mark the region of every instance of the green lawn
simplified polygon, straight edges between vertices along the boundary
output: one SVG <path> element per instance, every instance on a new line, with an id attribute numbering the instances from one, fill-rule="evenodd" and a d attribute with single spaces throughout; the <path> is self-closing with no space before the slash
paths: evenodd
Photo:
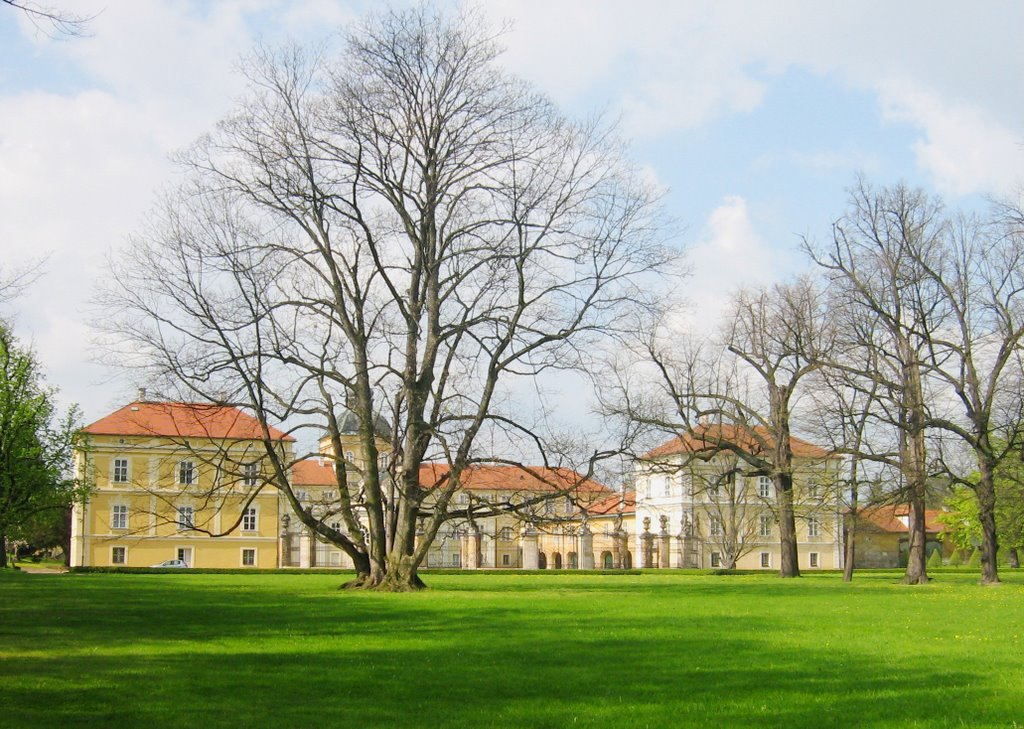
<path id="1" fill-rule="evenodd" d="M 651 573 L 625 576 L 533 575 L 430 575 L 431 590 L 419 594 L 391 595 L 339 592 L 337 575 L 83 574 L 0 574 L 0 727 L 294 727 L 755 726 L 799 727 L 852 726 L 1024 726 L 1024 573 L 1007 573 L 1003 587 L 979 587 L 976 574 L 942 573 L 927 587 L 904 587 L 895 573 L 873 573 L 845 586 L 835 574 L 785 581 L 769 576 L 716 576 Z"/>

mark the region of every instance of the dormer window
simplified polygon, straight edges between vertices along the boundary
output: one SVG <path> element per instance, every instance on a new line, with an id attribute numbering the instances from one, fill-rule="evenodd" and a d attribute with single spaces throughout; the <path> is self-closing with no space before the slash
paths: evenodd
<path id="1" fill-rule="evenodd" d="M 256 486 L 259 473 L 259 463 L 248 463 L 243 465 L 243 485 L 248 486 Z"/>

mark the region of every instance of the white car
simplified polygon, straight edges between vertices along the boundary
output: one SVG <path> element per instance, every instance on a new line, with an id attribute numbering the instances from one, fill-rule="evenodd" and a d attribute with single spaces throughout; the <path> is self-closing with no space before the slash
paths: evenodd
<path id="1" fill-rule="evenodd" d="M 154 568 L 188 568 L 191 566 L 186 561 L 178 559 L 172 559 L 150 566 Z"/>

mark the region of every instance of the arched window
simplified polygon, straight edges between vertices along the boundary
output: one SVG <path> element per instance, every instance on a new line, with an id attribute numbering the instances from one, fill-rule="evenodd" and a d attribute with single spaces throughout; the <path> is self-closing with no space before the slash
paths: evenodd
<path id="1" fill-rule="evenodd" d="M 612 552 L 608 551 L 603 551 L 601 557 L 601 562 L 603 569 L 613 569 L 614 565 Z"/>

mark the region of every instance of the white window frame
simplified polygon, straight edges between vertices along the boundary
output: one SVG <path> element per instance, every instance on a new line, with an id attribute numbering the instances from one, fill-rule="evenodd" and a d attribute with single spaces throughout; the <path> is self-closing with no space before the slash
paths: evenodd
<path id="1" fill-rule="evenodd" d="M 809 499 L 819 499 L 819 485 L 816 479 L 810 479 L 807 484 L 807 489 Z"/>
<path id="2" fill-rule="evenodd" d="M 111 508 L 110 525 L 112 530 L 128 530 L 129 517 L 128 506 L 121 504 L 114 504 Z"/>
<path id="3" fill-rule="evenodd" d="M 762 569 L 768 569 L 772 567 L 771 560 L 771 552 L 760 552 L 760 565 Z"/>
<path id="4" fill-rule="evenodd" d="M 759 537 L 771 537 L 773 530 L 773 520 L 771 516 L 767 515 L 759 515 Z"/>
<path id="5" fill-rule="evenodd" d="M 818 538 L 821 534 L 821 523 L 819 518 L 811 516 L 807 518 L 807 532 L 809 538 Z"/>
<path id="6" fill-rule="evenodd" d="M 177 506 L 177 527 L 179 531 L 187 531 L 195 528 L 195 510 L 193 506 L 189 505 Z"/>
<path id="7" fill-rule="evenodd" d="M 509 526 L 504 526 L 499 531 L 498 539 L 504 541 L 512 541 L 514 538 L 513 529 Z"/>
<path id="8" fill-rule="evenodd" d="M 763 499 L 771 498 L 772 492 L 772 484 L 770 476 L 760 475 L 762 476 L 758 476 L 758 494 L 759 498 L 765 498 Z"/>
<path id="9" fill-rule="evenodd" d="M 250 506 L 243 509 L 241 524 L 241 528 L 243 532 L 254 532 L 258 531 L 258 512 L 256 506 Z"/>
<path id="10" fill-rule="evenodd" d="M 716 537 L 721 535 L 723 531 L 723 526 L 720 518 L 712 514 L 709 518 L 709 536 Z"/>
<path id="11" fill-rule="evenodd" d="M 251 547 L 243 547 L 240 551 L 240 565 L 243 567 L 252 567 L 254 568 L 258 566 L 258 550 Z M 251 564 L 246 564 L 246 554 L 251 552 L 252 560 Z"/>
<path id="12" fill-rule="evenodd" d="M 259 462 L 252 462 L 250 463 L 243 464 L 243 486 L 256 486 L 259 478 Z"/>
<path id="13" fill-rule="evenodd" d="M 130 459 L 123 457 L 116 457 L 112 459 L 111 478 L 111 483 L 120 484 L 125 484 L 129 483 L 130 477 Z M 123 471 L 123 477 L 118 477 L 122 475 L 121 471 Z M 123 467 L 118 465 L 123 463 Z"/>
<path id="14" fill-rule="evenodd" d="M 672 494 L 671 484 L 671 480 L 670 476 L 663 476 L 663 497 L 670 497 Z"/>
<path id="15" fill-rule="evenodd" d="M 715 551 L 710 553 L 710 566 L 713 568 L 720 568 L 722 563 L 721 556 L 720 552 Z"/>
<path id="16" fill-rule="evenodd" d="M 178 463 L 177 474 L 177 483 L 180 485 L 193 485 L 197 483 L 197 470 L 195 462 L 191 460 L 183 460 Z M 188 479 L 186 481 L 186 473 Z"/>
<path id="17" fill-rule="evenodd" d="M 451 555 L 451 566 L 457 568 L 461 568 L 461 554 L 456 552 Z"/>
<path id="18" fill-rule="evenodd" d="M 110 565 L 127 565 L 127 547 L 121 546 L 111 546 L 111 558 Z M 121 551 L 122 560 L 117 562 L 116 558 L 117 550 Z"/>
<path id="19" fill-rule="evenodd" d="M 820 557 L 818 552 L 809 552 L 809 566 L 812 568 L 820 568 Z"/>

